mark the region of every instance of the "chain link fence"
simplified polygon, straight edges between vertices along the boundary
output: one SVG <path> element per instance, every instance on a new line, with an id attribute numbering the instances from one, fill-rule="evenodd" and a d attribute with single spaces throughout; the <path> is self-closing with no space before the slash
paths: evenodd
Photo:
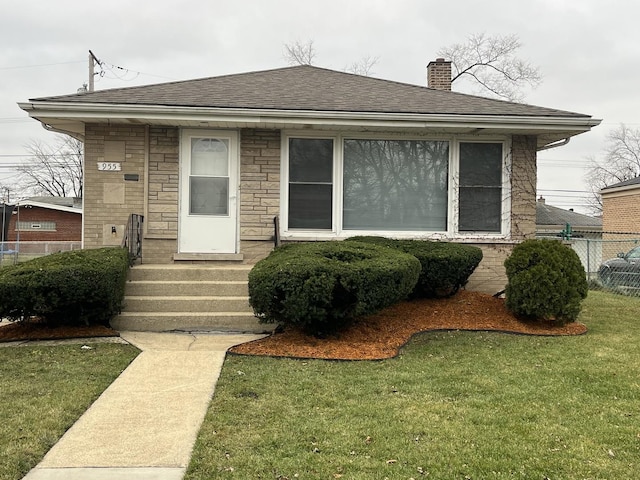
<path id="1" fill-rule="evenodd" d="M 33 258 L 42 256 L 57 252 L 75 250 L 81 249 L 81 242 L 59 241 L 60 242 L 36 241 L 27 241 L 15 242 L 0 242 L 0 266 L 9 265 L 29 260 Z"/>
<path id="2" fill-rule="evenodd" d="M 640 295 L 640 233 L 579 231 L 568 229 L 555 235 L 538 235 L 537 238 L 550 238 L 560 240 L 571 247 L 578 255 L 582 263 L 589 281 L 596 285 L 622 293 L 633 295 Z"/>

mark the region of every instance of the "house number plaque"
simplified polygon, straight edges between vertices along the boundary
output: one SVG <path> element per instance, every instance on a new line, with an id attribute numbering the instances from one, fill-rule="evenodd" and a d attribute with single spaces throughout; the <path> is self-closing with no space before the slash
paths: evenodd
<path id="1" fill-rule="evenodd" d="M 98 162 L 98 170 L 101 171 L 121 171 L 121 163 L 117 162 Z"/>

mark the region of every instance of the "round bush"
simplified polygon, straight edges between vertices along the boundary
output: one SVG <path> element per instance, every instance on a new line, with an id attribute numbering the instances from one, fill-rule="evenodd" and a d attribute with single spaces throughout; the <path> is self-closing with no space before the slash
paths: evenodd
<path id="1" fill-rule="evenodd" d="M 249 275 L 249 290 L 250 302 L 256 314 L 263 323 L 276 323 L 299 326 L 309 333 L 319 336 L 325 335 L 345 326 L 355 317 L 376 312 L 407 297 L 417 282 L 420 266 L 416 258 L 398 251 L 390 254 L 388 250 L 380 246 L 340 242 L 291 243 L 277 248 L 266 258 L 257 263 Z"/>
<path id="2" fill-rule="evenodd" d="M 505 263 L 508 282 L 506 289 L 506 306 L 516 315 L 530 319 L 551 320 L 564 324 L 574 321 L 580 312 L 582 300 L 587 297 L 588 287 L 585 271 L 577 254 L 569 247 L 556 240 L 535 240 L 531 239 L 517 245 Z"/>
<path id="3" fill-rule="evenodd" d="M 369 243 L 389 247 L 413 255 L 420 261 L 421 271 L 418 282 L 410 296 L 414 298 L 434 298 L 451 296 L 467 283 L 468 279 L 483 258 L 482 250 L 474 246 L 454 243 L 418 240 L 396 240 L 383 237 L 369 236 L 351 237 L 348 241 Z"/>

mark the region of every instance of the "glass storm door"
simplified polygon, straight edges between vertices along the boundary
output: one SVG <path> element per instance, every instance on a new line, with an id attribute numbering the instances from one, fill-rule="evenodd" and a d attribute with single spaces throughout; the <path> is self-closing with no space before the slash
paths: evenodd
<path id="1" fill-rule="evenodd" d="M 237 133 L 230 131 L 212 131 L 184 130 L 181 137 L 181 157 L 179 251 L 183 253 L 237 253 L 237 170 L 238 166 L 237 153 Z"/>

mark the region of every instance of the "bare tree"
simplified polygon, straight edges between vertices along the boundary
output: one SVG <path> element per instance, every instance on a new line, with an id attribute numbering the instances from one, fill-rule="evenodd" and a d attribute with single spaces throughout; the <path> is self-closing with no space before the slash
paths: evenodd
<path id="1" fill-rule="evenodd" d="M 57 135 L 53 143 L 49 144 L 33 140 L 25 147 L 30 154 L 30 158 L 22 163 L 18 170 L 21 174 L 20 183 L 25 194 L 65 197 L 82 197 L 83 181 L 83 143 L 77 139 L 64 135 Z"/>
<path id="2" fill-rule="evenodd" d="M 623 124 L 608 133 L 602 159 L 590 158 L 590 165 L 585 178 L 587 183 L 590 187 L 592 195 L 589 199 L 590 206 L 596 212 L 602 212 L 602 204 L 599 192 L 602 188 L 640 176 L 640 129 L 632 129 Z"/>
<path id="3" fill-rule="evenodd" d="M 374 74 L 373 69 L 378 62 L 380 57 L 374 57 L 367 55 L 358 61 L 353 63 L 344 70 L 357 75 L 370 76 Z"/>
<path id="4" fill-rule="evenodd" d="M 284 50 L 283 57 L 289 65 L 315 65 L 316 53 L 313 40 L 308 40 L 304 43 L 298 41 L 284 45 Z M 373 67 L 379 62 L 379 57 L 373 57 L 368 55 L 344 68 L 345 71 L 358 75 L 369 76 L 373 74 Z"/>
<path id="5" fill-rule="evenodd" d="M 452 83 L 469 77 L 480 86 L 480 91 L 488 91 L 494 96 L 511 101 L 521 101 L 525 97 L 521 90 L 527 85 L 534 88 L 541 84 L 542 78 L 538 68 L 520 59 L 516 55 L 521 46 L 519 39 L 516 35 L 490 36 L 481 33 L 470 35 L 465 43 L 460 43 L 441 48 L 436 54 L 452 62 Z"/>
<path id="6" fill-rule="evenodd" d="M 316 54 L 313 44 L 314 44 L 313 40 L 308 40 L 305 44 L 298 41 L 291 44 L 285 44 L 284 48 L 285 48 L 283 55 L 289 65 L 313 65 L 315 60 Z"/>

